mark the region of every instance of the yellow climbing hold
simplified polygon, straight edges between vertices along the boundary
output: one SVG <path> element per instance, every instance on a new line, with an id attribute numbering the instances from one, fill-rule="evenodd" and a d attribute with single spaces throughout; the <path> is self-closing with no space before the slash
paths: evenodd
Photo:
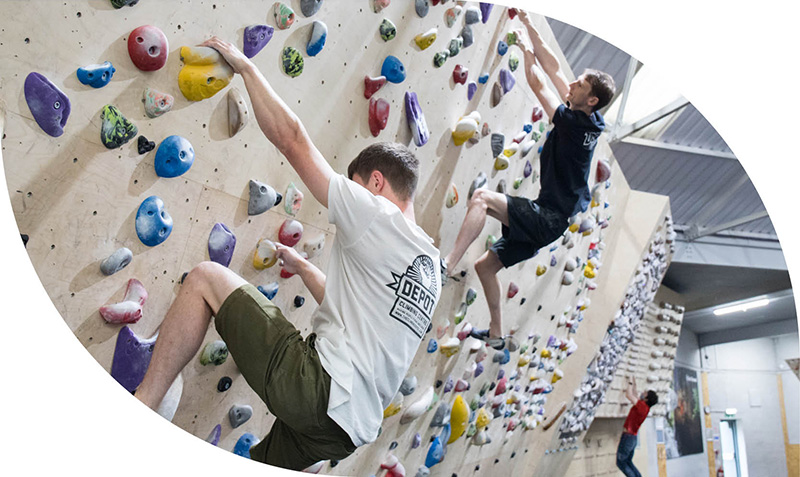
<path id="1" fill-rule="evenodd" d="M 449 340 L 441 344 L 440 345 L 440 350 L 445 356 L 450 357 L 457 353 L 459 350 L 459 346 L 461 342 L 455 337 L 451 337 Z"/>
<path id="2" fill-rule="evenodd" d="M 502 155 L 499 156 L 495 158 L 494 167 L 498 171 L 507 169 L 509 166 L 509 162 L 506 156 Z"/>
<path id="3" fill-rule="evenodd" d="M 576 222 L 576 223 L 571 224 L 569 227 L 569 231 L 575 233 L 573 232 L 577 232 L 579 230 L 580 224 Z"/>
<path id="4" fill-rule="evenodd" d="M 594 267 L 589 263 L 585 267 L 584 271 L 584 275 L 585 277 L 590 279 L 595 278 L 596 275 Z"/>
<path id="5" fill-rule="evenodd" d="M 491 421 L 491 417 L 485 408 L 481 408 L 478 412 L 476 419 L 476 426 L 478 430 L 484 429 L 488 426 Z"/>
<path id="6" fill-rule="evenodd" d="M 398 391 L 389 406 L 384 410 L 383 415 L 384 419 L 394 415 L 398 413 L 402 409 L 403 399 L 403 394 Z"/>
<path id="7" fill-rule="evenodd" d="M 452 407 L 450 417 L 451 432 L 450 437 L 447 442 L 448 445 L 455 441 L 465 432 L 468 425 L 469 417 L 469 408 L 461 395 L 458 395 L 455 400 Z"/>
<path id="8" fill-rule="evenodd" d="M 531 359 L 529 355 L 521 355 L 518 360 L 518 367 L 523 367 L 529 364 L 530 360 Z"/>
<path id="9" fill-rule="evenodd" d="M 179 51 L 184 64 L 179 74 L 178 81 L 181 92 L 189 101 L 199 101 L 213 96 L 228 85 L 232 79 L 234 74 L 232 69 L 220 54 L 216 50 L 206 47 L 184 47 Z"/>
<path id="10" fill-rule="evenodd" d="M 478 131 L 481 118 L 479 111 L 474 111 L 465 117 L 460 118 L 452 134 L 453 139 L 456 146 L 459 146 L 474 136 L 474 134 Z"/>
<path id="11" fill-rule="evenodd" d="M 543 349 L 541 352 L 541 357 L 544 358 L 550 358 L 551 356 L 551 352 L 547 349 Z"/>
<path id="12" fill-rule="evenodd" d="M 415 42 L 420 49 L 424 50 L 431 46 L 437 37 L 437 28 L 432 28 L 426 32 L 415 37 Z"/>
<path id="13" fill-rule="evenodd" d="M 254 267 L 258 270 L 263 270 L 272 266 L 277 262 L 276 251 L 277 249 L 275 245 L 272 241 L 266 239 L 262 239 L 258 242 L 253 260 Z"/>
<path id="14" fill-rule="evenodd" d="M 560 380 L 563 376 L 563 371 L 559 369 L 556 369 L 552 377 L 551 382 L 553 384 L 554 384 Z"/>
<path id="15" fill-rule="evenodd" d="M 536 275 L 539 276 L 543 275 L 547 271 L 547 267 L 544 265 L 539 265 L 537 266 Z"/>
<path id="16" fill-rule="evenodd" d="M 519 146 L 517 143 L 513 143 L 503 150 L 503 154 L 507 157 L 512 157 L 519 150 Z"/>

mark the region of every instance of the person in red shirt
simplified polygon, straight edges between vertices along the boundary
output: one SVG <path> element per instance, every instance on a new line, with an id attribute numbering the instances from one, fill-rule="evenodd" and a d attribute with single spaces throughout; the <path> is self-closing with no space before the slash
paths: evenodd
<path id="1" fill-rule="evenodd" d="M 629 377 L 628 380 L 629 385 L 625 392 L 625 396 L 633 405 L 624 423 L 624 428 L 618 448 L 617 453 L 617 466 L 623 473 L 627 477 L 641 477 L 640 473 L 634 465 L 632 461 L 637 442 L 637 434 L 640 427 L 648 415 L 650 408 L 658 403 L 658 395 L 651 389 L 637 397 L 637 390 L 635 381 Z"/>

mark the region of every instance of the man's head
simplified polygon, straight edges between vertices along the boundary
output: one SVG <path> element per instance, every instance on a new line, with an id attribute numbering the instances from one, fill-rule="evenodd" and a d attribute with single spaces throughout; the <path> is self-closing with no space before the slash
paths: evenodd
<path id="1" fill-rule="evenodd" d="M 366 188 L 376 195 L 384 195 L 386 182 L 395 196 L 402 202 L 413 199 L 418 180 L 418 170 L 419 162 L 412 152 L 403 144 L 382 142 L 373 144 L 363 149 L 348 167 L 348 177 Z"/>
<path id="2" fill-rule="evenodd" d="M 642 393 L 641 399 L 645 401 L 647 403 L 648 407 L 652 407 L 658 403 L 658 397 L 655 391 L 651 390 L 646 391 L 648 392 Z"/>
<path id="3" fill-rule="evenodd" d="M 588 69 L 575 81 L 569 84 L 569 91 L 566 98 L 570 102 L 570 106 L 572 110 L 587 108 L 593 112 L 601 109 L 607 105 L 611 100 L 615 93 L 615 84 L 613 78 L 604 72 Z"/>

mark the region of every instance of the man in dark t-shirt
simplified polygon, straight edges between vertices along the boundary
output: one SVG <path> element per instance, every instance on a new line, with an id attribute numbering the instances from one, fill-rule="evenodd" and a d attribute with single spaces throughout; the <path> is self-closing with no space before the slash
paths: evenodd
<path id="1" fill-rule="evenodd" d="M 658 396 L 653 390 L 649 390 L 637 397 L 637 393 L 635 380 L 628 378 L 629 385 L 625 392 L 625 396 L 633 405 L 623 425 L 623 431 L 617 451 L 617 466 L 623 473 L 627 477 L 642 477 L 638 470 L 634 465 L 632 461 L 637 442 L 637 434 L 640 427 L 648 415 L 650 408 L 658 403 Z"/>
<path id="2" fill-rule="evenodd" d="M 541 248 L 556 240 L 567 229 L 569 217 L 586 208 L 591 198 L 587 183 L 594 148 L 606 124 L 599 110 L 609 103 L 615 92 L 613 79 L 605 73 L 590 69 L 569 84 L 554 53 L 545 43 L 526 12 L 521 11 L 519 16 L 528 33 L 532 48 L 526 43 L 521 30 L 517 30 L 517 43 L 524 55 L 526 79 L 553 126 L 544 144 L 541 155 L 540 194 L 536 200 L 510 196 L 482 188 L 475 190 L 468 204 L 468 209 L 452 251 L 442 261 L 443 275 L 457 265 L 469 246 L 480 234 L 488 215 L 502 222 L 502 237 L 476 261 L 475 268 L 481 282 L 489 308 L 491 320 L 489 330 L 474 330 L 471 335 L 487 342 L 495 349 L 502 350 L 506 343 L 502 333 L 501 298 L 501 287 L 497 274 L 503 267 L 507 268 L 532 257 Z M 551 91 L 546 85 L 545 74 L 550 78 L 557 91 Z"/>

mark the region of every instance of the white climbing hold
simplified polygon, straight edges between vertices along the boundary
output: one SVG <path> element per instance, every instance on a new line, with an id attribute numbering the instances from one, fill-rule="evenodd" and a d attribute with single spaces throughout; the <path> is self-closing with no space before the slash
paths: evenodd
<path id="1" fill-rule="evenodd" d="M 429 386 L 426 390 L 424 394 L 421 395 L 419 399 L 406 408 L 406 409 L 401 416 L 400 421 L 401 424 L 406 424 L 418 418 L 429 409 L 433 401 L 435 394 L 433 386 Z"/>

